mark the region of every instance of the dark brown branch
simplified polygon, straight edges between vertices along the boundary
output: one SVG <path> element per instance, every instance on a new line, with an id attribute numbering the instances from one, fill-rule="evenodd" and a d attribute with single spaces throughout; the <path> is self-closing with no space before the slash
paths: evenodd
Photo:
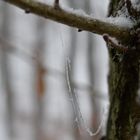
<path id="1" fill-rule="evenodd" d="M 63 24 L 83 30 L 95 33 L 101 35 L 105 33 L 109 34 L 109 35 L 117 38 L 122 40 L 128 39 L 129 35 L 129 28 L 125 27 L 127 28 L 121 27 L 110 23 L 104 22 L 106 21 L 101 21 L 97 19 L 92 18 L 88 16 L 85 16 L 76 14 L 76 12 L 69 12 L 61 8 L 62 9 L 58 9 L 53 6 L 52 6 L 38 2 L 31 0 L 6 0 L 6 2 L 10 3 L 26 11 L 30 11 L 32 13 L 54 21 L 59 22 Z"/>

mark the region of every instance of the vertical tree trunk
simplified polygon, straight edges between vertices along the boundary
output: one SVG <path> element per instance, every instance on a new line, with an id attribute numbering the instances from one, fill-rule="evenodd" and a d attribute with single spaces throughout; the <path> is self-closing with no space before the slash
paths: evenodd
<path id="1" fill-rule="evenodd" d="M 43 112 L 44 108 L 42 100 L 43 100 L 45 89 L 46 85 L 45 84 L 44 77 L 46 73 L 45 69 L 43 65 L 43 59 L 44 51 L 46 46 L 45 45 L 45 41 L 46 37 L 45 35 L 46 29 L 45 31 L 46 23 L 43 19 L 38 18 L 36 22 L 36 40 L 34 45 L 35 47 L 35 55 L 37 60 L 36 61 L 35 74 L 34 77 L 36 78 L 32 80 L 35 80 L 35 87 L 34 87 L 36 91 L 36 95 L 34 95 L 34 105 L 36 110 L 34 126 L 35 130 L 34 134 L 35 138 L 33 139 L 37 140 L 42 139 L 43 135 L 43 127 L 42 129 L 43 115 L 44 115 Z"/>
<path id="2" fill-rule="evenodd" d="M 128 51 L 127 52 L 118 54 L 116 50 L 115 49 L 111 49 L 109 50 L 110 54 L 110 69 L 109 82 L 110 102 L 110 108 L 108 121 L 107 130 L 107 140 L 134 140 L 134 136 L 136 135 L 136 126 L 140 120 L 140 105 L 136 102 L 137 94 L 139 86 L 139 80 L 140 76 L 139 75 L 140 69 L 139 65 L 140 59 L 140 54 L 139 56 L 140 50 L 140 46 L 138 42 L 138 38 L 136 39 L 132 39 L 132 38 L 127 40 L 128 44 L 123 47 L 128 47 Z M 115 16 L 113 17 L 119 16 L 118 11 L 122 11 L 124 10 L 128 11 L 128 8 L 125 0 L 112 0 L 110 4 L 109 11 L 109 16 Z M 135 50 L 131 49 L 133 45 L 137 49 Z M 136 21 L 138 17 L 135 17 Z"/>
<path id="3" fill-rule="evenodd" d="M 4 38 L 10 39 L 11 35 L 10 34 L 10 28 L 7 27 L 10 27 L 10 20 L 11 22 L 10 13 L 11 12 L 10 7 L 6 6 L 6 4 L 4 4 L 2 8 L 3 8 L 3 15 L 4 19 L 2 21 L 2 27 L 1 32 L 0 34 L 2 38 L 1 37 L 0 44 L 0 61 L 1 65 L 0 67 L 2 74 L 3 89 L 4 89 L 6 96 L 6 117 L 5 115 L 6 123 L 6 128 L 8 132 L 8 139 L 14 139 L 15 132 L 14 127 L 14 117 L 15 113 L 14 106 L 14 94 L 12 84 L 12 77 L 9 64 L 10 64 L 10 60 L 6 51 L 7 51 L 7 44 L 2 41 L 6 39 Z M 6 17 L 8 18 L 5 18 Z"/>

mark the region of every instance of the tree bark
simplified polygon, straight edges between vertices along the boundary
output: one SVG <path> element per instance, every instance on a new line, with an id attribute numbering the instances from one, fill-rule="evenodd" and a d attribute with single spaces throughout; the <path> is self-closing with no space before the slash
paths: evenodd
<path id="1" fill-rule="evenodd" d="M 140 120 L 140 107 L 137 102 L 136 100 L 139 87 L 140 69 L 139 65 L 140 59 L 140 55 L 139 57 L 140 51 L 140 46 L 138 41 L 138 37 L 137 39 L 131 38 L 131 40 L 128 39 L 129 44 L 125 44 L 124 47 L 126 48 L 130 48 L 124 53 L 118 53 L 116 49 L 113 48 L 109 49 L 110 57 L 110 66 L 109 83 L 110 103 L 110 108 L 108 121 L 107 130 L 107 140 L 134 140 L 134 138 L 136 134 L 136 127 L 138 123 Z M 123 9 L 127 9 L 126 5 L 124 0 L 112 0 L 110 4 L 109 11 L 109 16 L 115 16 L 113 17 L 119 16 L 118 11 Z M 136 28 L 138 29 L 140 27 L 139 24 Z M 133 51 L 132 46 L 136 48 Z"/>

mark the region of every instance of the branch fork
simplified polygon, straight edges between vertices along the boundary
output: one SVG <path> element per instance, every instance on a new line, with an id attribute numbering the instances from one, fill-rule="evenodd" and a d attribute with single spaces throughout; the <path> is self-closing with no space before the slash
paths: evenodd
<path id="1" fill-rule="evenodd" d="M 118 42 L 117 44 L 108 34 L 104 34 L 103 36 L 103 40 L 104 39 L 106 43 L 109 48 L 113 48 L 119 52 L 119 53 L 123 53 L 123 54 L 127 52 L 128 51 L 128 47 L 124 46 L 120 43 Z"/>

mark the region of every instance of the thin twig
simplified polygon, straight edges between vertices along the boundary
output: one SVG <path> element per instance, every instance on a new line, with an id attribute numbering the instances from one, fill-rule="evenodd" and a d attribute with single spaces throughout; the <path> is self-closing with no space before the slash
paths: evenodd
<path id="1" fill-rule="evenodd" d="M 128 51 L 128 47 L 121 45 L 123 44 L 118 44 L 113 41 L 109 36 L 108 34 L 104 34 L 103 37 L 104 39 L 107 44 L 107 46 L 115 49 L 119 52 L 122 53 L 126 53 Z"/>

